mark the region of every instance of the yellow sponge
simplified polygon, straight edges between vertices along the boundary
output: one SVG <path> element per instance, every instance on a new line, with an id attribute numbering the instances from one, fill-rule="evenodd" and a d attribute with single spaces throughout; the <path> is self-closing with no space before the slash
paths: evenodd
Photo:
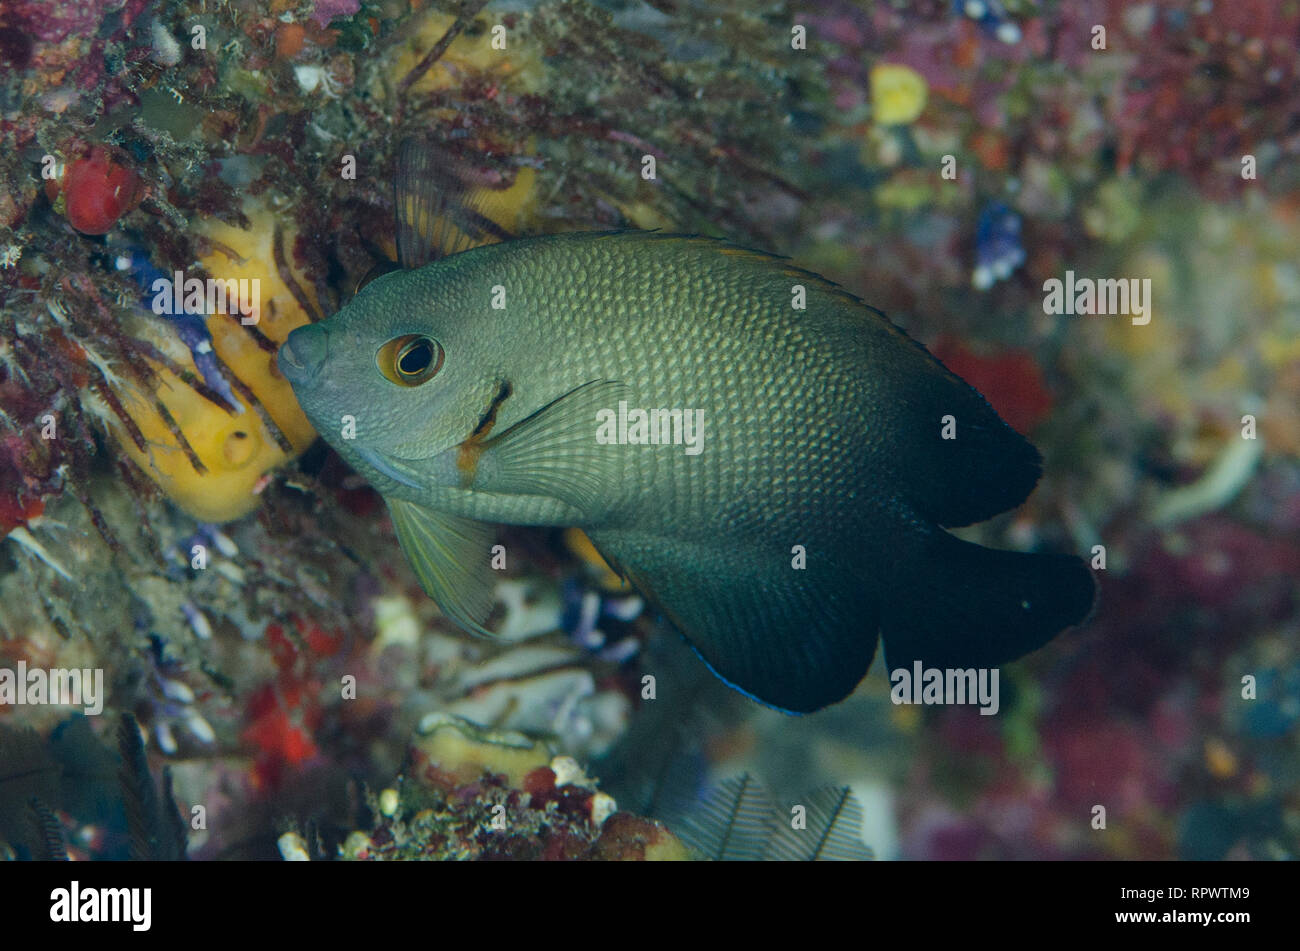
<path id="1" fill-rule="evenodd" d="M 466 73 L 489 73 L 502 84 L 517 92 L 532 92 L 538 90 L 543 67 L 536 44 L 523 43 L 508 30 L 494 32 L 497 23 L 485 13 L 449 45 L 437 62 L 411 87 L 409 92 L 418 96 L 459 85 Z M 392 76 L 398 81 L 405 77 L 439 41 L 455 21 L 455 16 L 431 10 L 425 14 L 422 21 L 411 33 L 411 37 L 394 58 Z M 505 49 L 493 48 L 494 38 L 498 46 L 504 43 Z"/>
<path id="2" fill-rule="evenodd" d="M 204 398 L 165 369 L 155 366 L 160 384 L 153 397 L 163 404 L 207 471 L 197 472 L 150 399 L 123 386 L 118 397 L 145 437 L 149 451 L 143 452 L 114 424 L 125 450 L 179 506 L 200 520 L 219 522 L 241 517 L 257 507 L 257 495 L 273 471 L 291 460 L 311 443 L 316 435 L 298 406 L 289 383 L 279 374 L 274 355 L 263 348 L 236 315 L 212 314 L 207 323 L 215 353 L 234 376 L 246 384 L 293 447 L 287 454 L 275 441 L 259 414 L 249 407 L 235 416 Z M 309 318 L 275 269 L 273 247 L 274 226 L 283 219 L 262 201 L 250 199 L 244 210 L 252 225 L 247 231 L 217 222 L 204 223 L 202 233 L 240 257 L 238 261 L 219 250 L 201 260 L 214 279 L 259 279 L 260 309 L 256 330 L 277 345 Z M 419 94 L 453 86 L 467 72 L 489 73 L 514 94 L 536 90 L 542 66 L 537 51 L 526 44 L 513 45 L 507 34 L 505 50 L 493 49 L 491 23 L 485 31 L 478 26 L 457 38 L 440 59 L 410 91 Z M 535 172 L 522 167 L 509 189 L 475 188 L 468 199 L 475 208 L 510 231 L 517 231 L 535 203 Z M 451 16 L 431 11 L 394 59 L 390 70 L 397 81 L 407 74 L 455 21 Z M 193 363 L 182 347 L 153 320 L 139 331 L 193 372 Z M 295 272 L 300 287 L 315 304 L 311 283 Z M 286 229 L 283 248 L 291 249 L 294 235 Z"/>
<path id="3" fill-rule="evenodd" d="M 179 506 L 198 519 L 211 522 L 231 521 L 253 510 L 270 473 L 298 455 L 316 436 L 275 363 L 275 354 L 262 348 L 248 329 L 239 324 L 240 312 L 231 306 L 232 316 L 214 313 L 207 321 L 214 351 L 226 368 L 251 390 L 293 449 L 288 454 L 279 446 L 260 415 L 250 406 L 235 415 L 207 400 L 167 370 L 155 365 L 160 385 L 153 395 L 166 409 L 207 472 L 197 472 L 150 398 L 126 388 L 118 395 L 145 438 L 148 451 L 142 453 L 130 438 L 119 439 L 127 453 Z M 277 218 L 269 208 L 259 205 L 244 209 L 252 225 L 247 231 L 220 223 L 206 224 L 204 233 L 240 256 L 243 261 L 231 260 L 225 253 L 215 252 L 201 261 L 212 277 L 220 279 L 257 279 L 260 283 L 256 330 L 278 346 L 292 329 L 310 320 L 274 268 L 273 235 Z M 148 332 L 156 344 L 197 375 L 192 359 L 165 336 L 154 318 Z M 285 233 L 285 247 L 292 247 L 292 233 Z M 295 275 L 303 288 L 310 285 L 299 275 Z"/>

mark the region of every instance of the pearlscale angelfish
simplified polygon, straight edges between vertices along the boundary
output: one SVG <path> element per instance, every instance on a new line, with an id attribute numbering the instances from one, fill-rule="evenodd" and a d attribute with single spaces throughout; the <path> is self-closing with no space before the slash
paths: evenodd
<path id="1" fill-rule="evenodd" d="M 702 237 L 633 232 L 540 236 L 475 247 L 419 267 L 436 242 L 430 224 L 449 212 L 432 149 L 405 145 L 398 163 L 399 270 L 376 278 L 333 317 L 292 332 L 278 362 L 317 431 L 386 499 L 400 543 L 424 588 L 459 625 L 481 633 L 493 605 L 492 524 L 579 526 L 611 564 L 678 628 L 718 677 L 762 702 L 788 712 L 814 711 L 847 696 L 867 672 L 881 637 L 889 666 L 982 667 L 1017 659 L 1088 616 L 1094 600 L 1094 579 L 1075 556 L 993 550 L 957 539 L 942 529 L 983 521 L 1024 501 L 1040 476 L 1040 455 L 971 388 L 882 315 L 837 286 L 776 257 Z M 642 442 L 649 416 L 659 440 Z"/>

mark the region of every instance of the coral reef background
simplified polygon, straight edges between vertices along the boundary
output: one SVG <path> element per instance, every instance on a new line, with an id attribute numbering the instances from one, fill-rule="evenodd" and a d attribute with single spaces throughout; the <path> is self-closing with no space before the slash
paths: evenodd
<path id="1" fill-rule="evenodd" d="M 696 815 L 720 783 L 748 771 L 785 804 L 826 785 L 850 788 L 877 858 L 1294 858 L 1300 848 L 1300 236 L 1300 5 L 1288 0 L 887 2 L 724 0 L 268 0 L 5 0 L 0 26 L 0 668 L 103 668 L 107 715 L 83 718 L 65 706 L 0 706 L 0 838 L 8 855 L 149 856 L 177 847 L 170 811 L 187 818 L 190 857 L 673 858 L 691 853 L 655 819 Z M 507 530 L 495 642 L 462 636 L 419 591 L 376 496 L 312 433 L 274 367 L 275 347 L 294 326 L 332 312 L 394 254 L 392 178 L 397 143 L 416 131 L 436 138 L 484 214 L 511 235 L 631 227 L 709 233 L 790 256 L 879 307 L 971 383 L 1044 452 L 1045 477 L 1024 508 L 971 531 L 982 543 L 1011 548 L 1054 547 L 1094 558 L 1103 592 L 1095 621 L 1003 671 L 1001 711 L 894 705 L 880 670 L 845 704 L 795 720 L 760 709 L 715 683 L 669 629 L 611 575 L 579 533 Z M 1045 313 L 1044 283 L 1078 276 L 1151 280 L 1150 319 Z M 231 313 L 154 313 L 150 281 L 174 274 L 261 282 L 258 298 L 231 298 Z"/>

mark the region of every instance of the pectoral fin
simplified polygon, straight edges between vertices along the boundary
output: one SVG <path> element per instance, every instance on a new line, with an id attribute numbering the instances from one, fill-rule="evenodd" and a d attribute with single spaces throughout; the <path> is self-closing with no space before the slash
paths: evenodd
<path id="1" fill-rule="evenodd" d="M 493 636 L 484 626 L 493 606 L 494 574 L 490 567 L 490 550 L 494 535 L 492 526 L 475 520 L 443 514 L 407 501 L 385 498 L 400 544 L 425 593 L 434 599 L 447 617 L 471 633 Z"/>
<path id="2" fill-rule="evenodd" d="M 597 443 L 597 411 L 618 406 L 618 400 L 627 398 L 629 386 L 615 381 L 591 381 L 563 395 L 501 433 L 478 444 L 466 444 L 460 451 L 474 453 L 472 486 L 475 490 L 516 495 L 536 495 L 559 499 L 588 515 L 595 511 L 604 492 L 616 484 L 621 474 L 621 457 L 617 447 Z"/>

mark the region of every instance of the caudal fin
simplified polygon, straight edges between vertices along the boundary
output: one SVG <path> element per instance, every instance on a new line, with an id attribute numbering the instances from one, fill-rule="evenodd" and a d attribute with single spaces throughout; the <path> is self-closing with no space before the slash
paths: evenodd
<path id="1" fill-rule="evenodd" d="M 913 557 L 903 562 L 880 624 L 888 668 L 909 667 L 918 659 L 926 667 L 957 668 L 996 666 L 1037 650 L 1066 628 L 1084 622 L 1092 611 L 1096 590 L 1092 575 L 1083 560 L 1071 556 L 1012 552 L 989 549 L 938 531 L 926 536 Z"/>

